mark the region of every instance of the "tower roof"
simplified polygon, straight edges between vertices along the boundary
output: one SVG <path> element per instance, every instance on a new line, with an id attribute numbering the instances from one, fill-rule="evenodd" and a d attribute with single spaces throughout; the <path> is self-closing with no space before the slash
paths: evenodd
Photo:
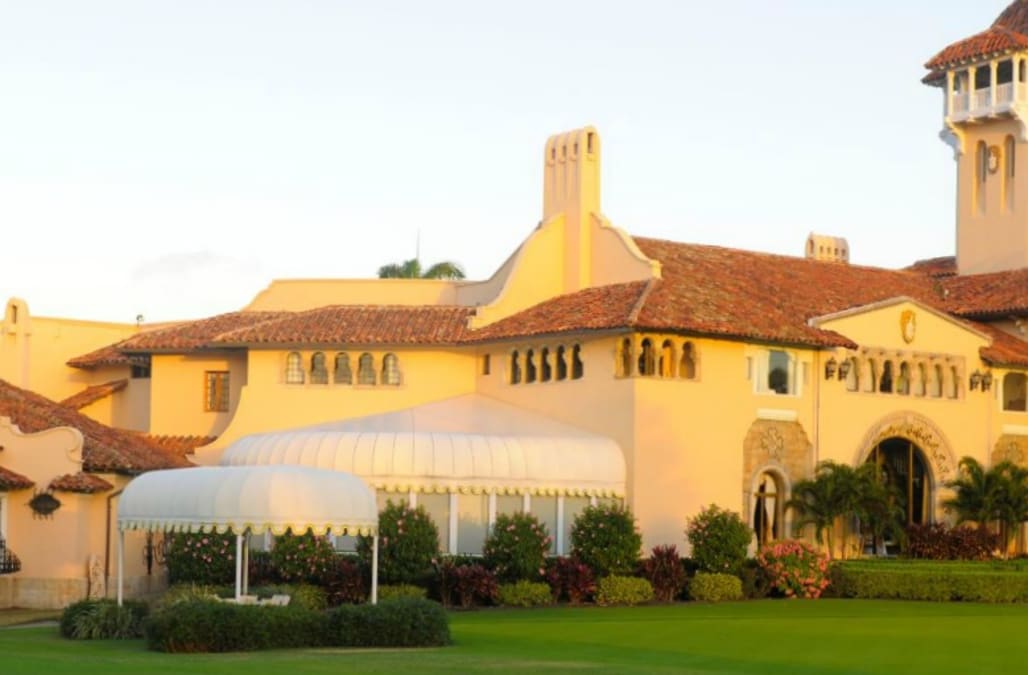
<path id="1" fill-rule="evenodd" d="M 1028 0 L 1016 0 L 1006 8 L 988 29 L 947 46 L 926 63 L 925 67 L 932 71 L 924 80 L 928 85 L 937 83 L 946 69 L 958 63 L 1018 50 L 1028 50 Z"/>

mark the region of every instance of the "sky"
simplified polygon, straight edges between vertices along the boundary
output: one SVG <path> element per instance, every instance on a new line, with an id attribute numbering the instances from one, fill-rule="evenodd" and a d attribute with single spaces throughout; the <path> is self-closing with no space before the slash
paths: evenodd
<path id="1" fill-rule="evenodd" d="M 809 231 L 848 238 L 853 263 L 892 267 L 954 252 L 955 166 L 951 150 L 941 142 L 942 92 L 920 84 L 924 62 L 949 43 L 985 29 L 1008 0 L 857 0 L 776 0 L 490 1 L 208 0 L 0 0 L 0 298 L 22 297 L 34 315 L 131 322 L 196 318 L 241 308 L 274 278 L 371 277 L 384 264 L 420 255 L 423 263 L 456 260 L 474 280 L 489 277 L 539 222 L 542 208 L 542 147 L 548 135 L 592 123 L 603 138 L 602 211 L 614 224 L 636 235 L 799 255 Z"/>

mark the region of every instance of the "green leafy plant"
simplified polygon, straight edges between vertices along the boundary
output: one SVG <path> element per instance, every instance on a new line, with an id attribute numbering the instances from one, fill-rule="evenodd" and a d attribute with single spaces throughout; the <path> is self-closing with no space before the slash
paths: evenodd
<path id="1" fill-rule="evenodd" d="M 343 605 L 328 614 L 327 643 L 334 646 L 349 647 L 417 647 L 442 646 L 450 643 L 450 637 L 447 613 L 438 603 L 423 599 L 405 598 L 381 602 L 377 605 Z"/>
<path id="2" fill-rule="evenodd" d="M 288 582 L 318 582 L 334 566 L 335 549 L 327 537 L 314 536 L 310 531 L 297 535 L 288 530 L 285 534 L 275 537 L 274 544 L 271 553 L 271 562 L 279 579 Z"/>
<path id="3" fill-rule="evenodd" d="M 946 485 L 955 492 L 954 496 L 943 503 L 945 508 L 956 513 L 958 523 L 974 522 L 981 528 L 994 521 L 1000 525 L 1001 550 L 1006 556 L 1021 525 L 1028 520 L 1028 469 L 1007 461 L 999 463 L 986 471 L 973 457 L 964 457 L 959 462 L 960 475 Z"/>
<path id="4" fill-rule="evenodd" d="M 365 576 L 358 559 L 344 556 L 336 556 L 331 567 L 322 574 L 321 585 L 325 592 L 329 606 L 334 607 L 344 604 L 358 604 L 366 601 L 368 596 L 368 585 L 365 580 Z"/>
<path id="5" fill-rule="evenodd" d="M 819 598 L 829 585 L 827 556 L 804 542 L 796 541 L 779 541 L 761 550 L 757 557 L 757 561 L 768 577 L 773 588 L 786 597 Z"/>
<path id="6" fill-rule="evenodd" d="M 494 570 L 499 580 L 509 581 L 538 579 L 545 573 L 544 562 L 552 540 L 545 525 L 540 523 L 534 515 L 521 512 L 498 515 L 482 551 L 487 566 Z"/>
<path id="7" fill-rule="evenodd" d="M 834 563 L 830 568 L 831 585 L 835 595 L 845 598 L 911 600 L 942 602 L 951 601 L 994 603 L 1028 603 L 1028 576 L 1025 569 L 1018 567 L 1004 567 L 987 562 L 903 561 L 855 561 Z"/>
<path id="8" fill-rule="evenodd" d="M 705 602 L 711 602 L 734 601 L 744 599 L 742 583 L 739 577 L 730 574 L 698 572 L 689 583 L 689 595 L 695 600 Z"/>
<path id="9" fill-rule="evenodd" d="M 554 601 L 551 593 L 550 586 L 546 583 L 523 580 L 513 583 L 500 585 L 498 591 L 498 600 L 501 605 L 515 607 L 533 607 L 550 605 Z"/>
<path id="10" fill-rule="evenodd" d="M 653 587 L 648 580 L 635 577 L 612 575 L 603 578 L 597 583 L 596 602 L 600 606 L 619 605 L 635 605 L 651 601 L 654 597 Z"/>
<path id="11" fill-rule="evenodd" d="M 60 633 L 65 637 L 82 640 L 101 639 L 134 639 L 143 636 L 143 625 L 149 610 L 147 603 L 136 601 L 125 601 L 120 608 L 114 600 L 85 600 L 72 604 L 63 612 L 60 624 Z"/>
<path id="12" fill-rule="evenodd" d="M 630 574 L 638 563 L 642 541 L 632 513 L 627 507 L 614 504 L 601 504 L 585 508 L 574 521 L 571 532 L 572 555 L 592 569 L 597 576 Z"/>
<path id="13" fill-rule="evenodd" d="M 424 581 L 431 575 L 432 561 L 438 555 L 439 547 L 438 529 L 423 507 L 412 508 L 405 502 L 394 502 L 390 500 L 380 514 L 379 521 L 379 577 L 383 583 L 397 583 L 416 584 Z M 371 536 L 363 536 L 357 539 L 358 552 L 363 564 L 370 570 L 373 544 Z"/>
<path id="14" fill-rule="evenodd" d="M 691 557 L 702 571 L 735 574 L 741 568 L 753 535 L 752 531 L 742 520 L 738 514 L 711 504 L 688 522 L 686 533 L 692 549 Z"/>
<path id="15" fill-rule="evenodd" d="M 221 534 L 212 533 L 179 533 L 171 534 L 168 540 L 169 546 L 166 558 L 170 583 L 191 583 L 213 585 L 230 583 L 235 577 L 235 535 L 227 533 Z"/>
<path id="16" fill-rule="evenodd" d="M 399 584 L 395 585 L 383 585 L 378 587 L 378 597 L 379 601 L 407 598 L 418 598 L 423 599 L 427 597 L 427 590 L 421 587 L 408 584 Z"/>
<path id="17" fill-rule="evenodd" d="M 596 592 L 596 584 L 594 575 L 590 567 L 575 558 L 559 557 L 548 561 L 545 577 L 551 589 L 551 593 L 555 601 L 565 600 L 574 606 L 586 601 Z"/>
<path id="18" fill-rule="evenodd" d="M 656 599 L 661 602 L 670 602 L 681 593 L 687 582 L 687 575 L 681 558 L 675 545 L 654 547 L 649 558 L 643 561 L 642 568 L 643 574 L 650 582 L 653 587 Z"/>
<path id="19" fill-rule="evenodd" d="M 242 605 L 206 600 L 191 600 L 168 605 L 153 613 L 145 625 L 146 638 L 151 649 L 168 652 L 223 652 L 283 648 L 312 647 L 329 645 L 328 616 L 325 612 L 312 610 L 297 606 L 272 606 Z"/>

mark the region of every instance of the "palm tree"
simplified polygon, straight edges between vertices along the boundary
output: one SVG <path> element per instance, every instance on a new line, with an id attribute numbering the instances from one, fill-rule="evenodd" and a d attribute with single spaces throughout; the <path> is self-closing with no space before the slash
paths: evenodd
<path id="1" fill-rule="evenodd" d="M 959 463 L 959 477 L 946 483 L 947 487 L 955 491 L 955 495 L 943 502 L 944 509 L 956 513 L 957 523 L 974 522 L 980 528 L 986 526 L 988 522 L 994 519 L 996 507 L 995 502 L 998 495 L 998 487 L 999 477 L 994 470 L 986 470 L 978 461 L 971 457 L 963 457 Z"/>
<path id="2" fill-rule="evenodd" d="M 443 261 L 430 266 L 427 270 L 423 270 L 419 258 L 413 258 L 398 264 L 394 263 L 385 265 L 378 269 L 378 278 L 409 278 L 436 279 L 465 279 L 465 273 L 459 264 L 448 261 Z"/>
<path id="3" fill-rule="evenodd" d="M 833 539 L 836 521 L 845 514 L 857 512 L 859 486 L 856 471 L 849 466 L 828 461 L 819 464 L 816 470 L 814 479 L 799 481 L 793 488 L 793 497 L 785 505 L 796 512 L 797 518 L 795 522 L 798 529 L 809 525 L 814 527 L 816 540 L 822 545 L 827 544 L 829 558 L 833 555 L 834 547 Z M 846 527 L 844 522 L 843 533 L 845 539 Z"/>
<path id="4" fill-rule="evenodd" d="M 866 463 L 857 470 L 859 482 L 858 514 L 862 531 L 866 528 L 866 532 L 871 535 L 875 552 L 883 550 L 886 538 L 904 542 L 906 535 L 905 528 L 905 512 L 902 505 L 903 501 L 902 491 L 895 485 L 883 480 L 876 464 Z"/>
<path id="5" fill-rule="evenodd" d="M 1000 525 L 1004 557 L 1008 555 L 1018 529 L 1028 518 L 1028 470 L 1006 460 L 992 468 L 999 476 L 997 496 L 995 500 L 995 516 Z"/>

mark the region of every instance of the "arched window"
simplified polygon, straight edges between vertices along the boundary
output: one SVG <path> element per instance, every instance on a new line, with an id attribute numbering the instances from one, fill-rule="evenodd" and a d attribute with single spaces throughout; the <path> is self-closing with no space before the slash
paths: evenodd
<path id="1" fill-rule="evenodd" d="M 521 383 L 522 377 L 520 363 L 520 356 L 518 351 L 514 350 L 511 354 L 510 365 L 510 384 L 517 384 Z"/>
<path id="2" fill-rule="evenodd" d="M 899 375 L 896 382 L 896 392 L 901 395 L 909 395 L 910 391 L 910 366 L 905 362 L 901 362 L 899 369 Z"/>
<path id="3" fill-rule="evenodd" d="M 360 355 L 358 362 L 358 384 L 363 385 L 376 385 L 376 376 L 373 356 L 369 353 L 364 353 Z"/>
<path id="4" fill-rule="evenodd" d="M 287 384 L 302 384 L 305 380 L 305 375 L 303 367 L 301 355 L 297 352 L 290 352 L 287 356 L 286 365 L 285 380 Z"/>
<path id="5" fill-rule="evenodd" d="M 623 377 L 629 377 L 632 373 L 632 343 L 631 339 L 626 337 L 618 343 L 617 364 L 617 375 Z"/>
<path id="6" fill-rule="evenodd" d="M 943 391 L 944 374 L 943 367 L 937 364 L 932 368 L 933 374 L 929 389 L 930 396 L 941 399 Z"/>
<path id="7" fill-rule="evenodd" d="M 878 363 L 873 359 L 868 359 L 868 380 L 865 386 L 865 391 L 872 393 L 876 391 L 876 387 L 878 382 Z"/>
<path id="8" fill-rule="evenodd" d="M 696 379 L 696 357 L 694 344 L 691 342 L 685 342 L 682 346 L 682 353 L 679 365 L 679 376 L 684 379 Z"/>
<path id="9" fill-rule="evenodd" d="M 584 374 L 584 365 L 581 356 L 581 345 L 575 344 L 572 349 L 572 366 L 571 379 L 581 379 Z"/>
<path id="10" fill-rule="evenodd" d="M 980 141 L 977 145 L 975 160 L 975 178 L 973 194 L 975 208 L 980 211 L 983 211 L 985 206 L 984 191 L 984 187 L 988 171 L 988 149 L 987 145 L 984 141 Z"/>
<path id="11" fill-rule="evenodd" d="M 927 391 L 927 386 L 928 376 L 927 369 L 924 363 L 919 363 L 917 366 L 917 373 L 916 378 L 913 383 L 913 392 L 915 396 L 924 397 Z"/>
<path id="12" fill-rule="evenodd" d="M 846 389 L 850 392 L 855 392 L 859 391 L 860 376 L 859 373 L 860 364 L 856 358 L 851 358 L 849 361 L 849 369 L 846 375 Z"/>
<path id="13" fill-rule="evenodd" d="M 317 352 L 312 355 L 311 361 L 310 384 L 328 384 L 328 374 L 325 356 L 323 352 Z"/>
<path id="14" fill-rule="evenodd" d="M 960 379 L 958 370 L 955 366 L 950 368 L 950 377 L 947 383 L 947 396 L 952 399 L 956 399 L 959 397 L 960 385 Z"/>
<path id="15" fill-rule="evenodd" d="M 550 361 L 550 350 L 546 347 L 542 347 L 540 354 L 540 366 L 541 376 L 540 378 L 542 382 L 549 382 L 552 378 L 552 371 Z"/>
<path id="16" fill-rule="evenodd" d="M 537 370 L 535 362 L 535 355 L 534 350 L 530 349 L 526 351 L 525 358 L 525 383 L 534 383 L 537 379 Z"/>
<path id="17" fill-rule="evenodd" d="M 648 338 L 644 338 L 641 343 L 641 350 L 638 361 L 638 374 L 646 376 L 650 376 L 655 374 L 655 356 L 652 341 Z"/>
<path id="18" fill-rule="evenodd" d="M 1003 385 L 1003 410 L 1010 411 L 1028 412 L 1028 398 L 1025 397 L 1028 390 L 1025 373 L 1009 373 L 1004 376 Z"/>
<path id="19" fill-rule="evenodd" d="M 565 348 L 562 344 L 556 351 L 556 379 L 559 381 L 567 379 L 568 371 Z"/>
<path id="20" fill-rule="evenodd" d="M 883 364 L 881 377 L 879 381 L 878 391 L 882 393 L 892 393 L 893 389 L 893 365 L 891 361 L 886 360 Z"/>
<path id="21" fill-rule="evenodd" d="M 398 359 L 395 354 L 389 353 L 383 359 L 381 382 L 386 385 L 398 386 L 401 382 L 401 375 L 398 364 Z"/>
<path id="22" fill-rule="evenodd" d="M 1004 158 L 1005 162 L 1004 181 L 1004 191 L 1006 199 L 1006 205 L 1008 210 L 1014 209 L 1014 196 L 1016 183 L 1014 179 L 1016 175 L 1016 141 L 1012 135 L 1007 135 L 1005 142 L 1005 147 Z"/>
<path id="23" fill-rule="evenodd" d="M 674 348 L 671 340 L 665 340 L 662 345 L 659 360 L 659 373 L 661 377 L 666 378 L 674 377 L 675 360 L 674 359 Z"/>
<path id="24" fill-rule="evenodd" d="M 345 352 L 336 353 L 334 364 L 333 382 L 336 384 L 352 384 L 353 379 L 349 354 Z"/>
<path id="25" fill-rule="evenodd" d="M 757 481 L 757 488 L 753 496 L 754 507 L 752 517 L 752 523 L 758 548 L 781 538 L 784 526 L 785 497 L 781 482 L 776 474 L 768 471 L 761 474 Z"/>

